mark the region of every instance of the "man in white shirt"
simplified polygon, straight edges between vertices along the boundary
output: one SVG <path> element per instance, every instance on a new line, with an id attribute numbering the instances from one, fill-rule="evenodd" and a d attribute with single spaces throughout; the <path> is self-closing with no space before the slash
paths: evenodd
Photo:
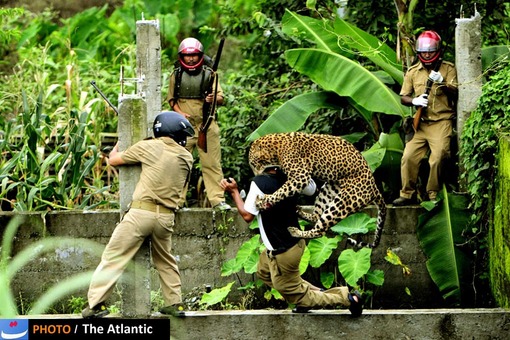
<path id="1" fill-rule="evenodd" d="M 222 180 L 220 184 L 223 189 L 230 193 L 240 214 L 246 222 L 250 222 L 257 216 L 261 238 L 266 248 L 260 255 L 257 270 L 257 275 L 264 283 L 278 291 L 288 303 L 296 306 L 292 311 L 296 313 L 305 313 L 314 308 L 333 307 L 340 305 L 348 307 L 354 317 L 362 314 L 362 303 L 359 292 L 349 293 L 348 287 L 336 287 L 323 291 L 301 278 L 299 267 L 300 261 L 306 245 L 305 240 L 293 237 L 286 228 L 293 226 L 299 228 L 297 209 L 298 196 L 288 197 L 269 209 L 260 211 L 256 208 L 255 202 L 258 195 L 271 194 L 281 187 L 286 180 L 286 176 L 276 165 L 266 169 L 264 174 L 253 177 L 249 192 L 244 203 L 238 190 L 237 183 L 231 178 Z M 312 179 L 309 184 L 301 193 L 309 195 L 313 195 L 317 189 L 315 183 Z"/>

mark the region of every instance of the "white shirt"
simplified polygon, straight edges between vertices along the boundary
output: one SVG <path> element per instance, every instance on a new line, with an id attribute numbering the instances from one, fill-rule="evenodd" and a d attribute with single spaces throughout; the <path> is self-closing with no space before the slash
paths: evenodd
<path id="1" fill-rule="evenodd" d="M 258 196 L 264 197 L 265 194 L 261 191 L 257 185 L 252 180 L 249 191 L 244 204 L 244 209 L 251 214 L 257 217 L 261 238 L 263 243 L 268 250 L 276 250 L 269 241 L 265 232 L 262 219 L 259 213 L 259 210 L 256 206 L 255 202 Z M 316 190 L 316 183 L 311 178 L 308 185 L 299 193 L 305 195 L 310 196 L 314 194 Z"/>

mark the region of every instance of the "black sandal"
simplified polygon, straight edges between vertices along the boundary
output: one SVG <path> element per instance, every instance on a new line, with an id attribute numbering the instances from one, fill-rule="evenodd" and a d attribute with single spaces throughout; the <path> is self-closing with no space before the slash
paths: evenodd
<path id="1" fill-rule="evenodd" d="M 354 291 L 353 293 L 348 293 L 348 298 L 350 302 L 349 310 L 351 313 L 353 317 L 358 317 L 362 314 L 363 308 L 363 301 L 361 295 L 358 291 Z M 357 296 L 357 301 L 355 300 L 353 296 Z"/>

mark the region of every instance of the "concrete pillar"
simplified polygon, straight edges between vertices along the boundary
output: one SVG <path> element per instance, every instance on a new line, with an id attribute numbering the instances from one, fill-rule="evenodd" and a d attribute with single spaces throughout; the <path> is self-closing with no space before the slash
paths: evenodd
<path id="1" fill-rule="evenodd" d="M 125 150 L 131 145 L 152 135 L 152 127 L 154 119 L 161 110 L 161 67 L 159 21 L 143 21 L 137 21 L 137 37 L 136 41 L 137 47 L 136 57 L 137 63 L 137 91 L 135 95 L 120 97 L 118 126 L 119 144 L 119 151 Z M 119 284 L 122 285 L 122 311 L 124 316 L 131 317 L 143 317 L 151 314 L 150 293 L 151 289 L 150 274 L 151 263 L 150 252 L 150 239 L 146 239 L 142 246 L 133 259 L 134 265 L 128 269 Z M 119 175 L 121 219 L 127 210 L 140 175 L 140 165 L 120 167 Z"/>
<path id="2" fill-rule="evenodd" d="M 150 241 L 146 240 L 142 245 L 133 260 L 135 266 L 130 266 L 118 284 L 122 287 L 122 313 L 127 317 L 140 317 L 150 315 L 151 310 L 150 299 Z M 119 141 L 119 150 L 125 150 L 131 145 L 147 137 L 146 103 L 143 99 L 136 95 L 122 98 L 119 107 L 118 129 Z M 139 165 L 126 165 L 119 168 L 119 175 L 120 207 L 121 219 L 127 210 L 140 174 L 141 169 Z"/>
<path id="3" fill-rule="evenodd" d="M 159 21 L 155 20 L 141 20 L 137 22 L 137 36 L 136 40 L 137 48 L 136 55 L 138 83 L 137 90 L 138 95 L 146 100 L 147 107 L 147 117 L 149 124 L 148 126 L 152 128 L 152 123 L 154 119 L 161 110 L 161 45 Z"/>
<path id="4" fill-rule="evenodd" d="M 459 87 L 459 97 L 457 105 L 457 138 L 459 151 L 463 149 L 460 140 L 464 126 L 471 113 L 477 106 L 477 102 L 482 92 L 482 71 L 481 48 L 481 17 L 479 13 L 475 11 L 475 15 L 468 19 L 456 19 L 455 46 L 455 52 L 456 58 L 455 62 L 458 75 Z M 461 192 L 466 192 L 466 181 L 462 180 L 459 187 Z M 462 165 L 463 159 L 459 159 L 460 174 L 466 172 Z"/>

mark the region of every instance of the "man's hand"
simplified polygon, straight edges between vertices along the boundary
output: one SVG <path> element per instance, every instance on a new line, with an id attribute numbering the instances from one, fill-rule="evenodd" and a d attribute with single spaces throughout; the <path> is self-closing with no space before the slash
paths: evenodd
<path id="1" fill-rule="evenodd" d="M 431 71 L 429 75 L 429 79 L 433 81 L 434 82 L 439 83 L 443 82 L 444 79 L 440 72 L 436 71 Z"/>
<path id="2" fill-rule="evenodd" d="M 412 104 L 415 106 L 427 107 L 428 105 L 428 96 L 427 94 L 423 94 L 419 96 L 412 99 Z"/>
<path id="3" fill-rule="evenodd" d="M 220 185 L 224 191 L 230 192 L 231 193 L 238 190 L 237 182 L 232 178 L 227 178 L 229 179 L 223 179 L 220 181 Z"/>

